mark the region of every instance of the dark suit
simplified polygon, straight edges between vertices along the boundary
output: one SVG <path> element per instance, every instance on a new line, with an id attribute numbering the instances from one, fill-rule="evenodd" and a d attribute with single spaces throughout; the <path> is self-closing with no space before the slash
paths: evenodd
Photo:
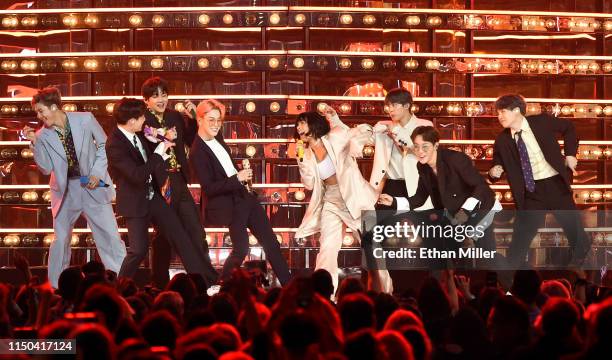
<path id="1" fill-rule="evenodd" d="M 424 204 L 430 195 L 434 209 L 440 210 L 445 209 L 452 217 L 458 212 L 469 198 L 476 198 L 480 203 L 470 211 L 464 209 L 469 215 L 469 221 L 465 224 L 476 225 L 491 210 L 495 202 L 495 195 L 483 177 L 474 166 L 470 158 L 461 152 L 441 148 L 437 150 L 436 169 L 437 175 L 428 164 L 416 163 L 419 174 L 419 180 L 417 189 L 414 195 L 408 198 L 411 209 L 418 208 Z M 485 231 L 483 238 L 479 240 L 478 246 L 488 250 L 495 250 L 495 241 L 493 233 L 493 226 L 489 226 Z"/>
<path id="2" fill-rule="evenodd" d="M 574 201 L 571 187 L 572 179 L 571 172 L 565 165 L 565 161 L 555 134 L 561 134 L 564 141 L 564 151 L 566 156 L 576 156 L 578 145 L 578 141 L 573 123 L 569 120 L 559 119 L 547 114 L 526 117 L 529 125 L 547 162 L 559 174 L 549 178 L 535 181 L 535 192 L 527 191 L 521 166 L 516 140 L 512 138 L 511 129 L 506 129 L 497 136 L 494 146 L 493 164 L 503 167 L 514 198 L 518 212 L 514 222 L 513 238 L 508 253 L 510 265 L 514 267 L 522 264 L 528 251 L 531 242 L 544 220 L 546 210 L 551 211 L 564 230 L 571 246 L 575 262 L 579 263 L 583 261 L 588 251 L 590 240 L 585 232 Z"/>
<path id="3" fill-rule="evenodd" d="M 225 261 L 222 278 L 227 280 L 234 269 L 240 266 L 249 251 L 248 235 L 246 229 L 249 228 L 263 248 L 267 257 L 281 284 L 286 284 L 289 280 L 290 276 L 287 263 L 281 253 L 279 244 L 273 231 L 266 213 L 254 194 L 247 192 L 244 185 L 240 183 L 236 175 L 228 177 L 221 163 L 217 158 L 212 150 L 198 135 L 194 140 L 190 153 L 190 160 L 193 168 L 201 185 L 202 197 L 201 197 L 203 221 L 208 226 L 228 226 L 232 244 L 232 252 Z M 226 151 L 231 154 L 220 133 L 216 138 Z"/>
<path id="4" fill-rule="evenodd" d="M 117 127 L 106 142 L 106 151 L 109 164 L 109 171 L 117 187 L 117 213 L 125 217 L 128 230 L 129 246 L 127 255 L 123 262 L 119 275 L 123 276 L 132 277 L 148 251 L 148 227 L 151 222 L 170 240 L 182 260 L 187 271 L 191 273 L 199 273 L 206 278 L 207 270 L 195 245 L 191 242 L 176 213 L 167 205 L 160 192 L 159 181 L 164 175 L 165 163 L 161 156 L 150 151 L 146 145 L 147 140 L 141 135 L 137 135 L 147 154 L 146 163 L 141 154 Z M 147 199 L 150 177 L 154 193 L 151 199 Z"/>
<path id="5" fill-rule="evenodd" d="M 164 126 L 168 129 L 175 127 L 177 134 L 174 150 L 177 161 L 180 167 L 180 172 L 166 172 L 170 179 L 171 195 L 171 206 L 178 216 L 184 228 L 190 236 L 190 240 L 197 249 L 206 268 L 206 275 L 205 279 L 209 285 L 216 283 L 218 276 L 211 263 L 208 246 L 205 240 L 205 234 L 198 209 L 187 186 L 190 180 L 190 172 L 186 154 L 185 146 L 191 146 L 195 133 L 195 120 L 191 120 L 186 125 L 182 115 L 176 111 L 168 109 L 163 114 Z M 152 273 L 154 283 L 161 288 L 165 287 L 169 280 L 168 270 L 171 258 L 171 248 L 169 242 L 159 231 L 154 238 Z M 147 111 L 145 115 L 145 125 L 155 128 L 162 127 L 157 119 L 151 112 Z M 158 144 L 147 141 L 148 148 L 153 151 Z"/>

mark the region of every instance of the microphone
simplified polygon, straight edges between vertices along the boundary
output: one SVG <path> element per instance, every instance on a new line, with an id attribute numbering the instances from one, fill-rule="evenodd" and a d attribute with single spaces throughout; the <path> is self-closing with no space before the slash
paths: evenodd
<path id="1" fill-rule="evenodd" d="M 171 142 L 173 141 L 169 139 L 164 136 L 159 134 L 156 129 L 156 128 L 145 126 L 143 132 L 146 138 L 147 137 L 152 137 L 162 141 L 166 141 Z M 153 140 L 148 140 L 151 141 Z"/>
<path id="2" fill-rule="evenodd" d="M 193 120 L 196 120 L 197 119 L 196 115 L 196 111 L 192 108 L 190 112 L 193 118 Z"/>
<path id="3" fill-rule="evenodd" d="M 89 177 L 87 176 L 82 176 L 81 175 L 80 180 L 81 185 L 86 186 L 89 182 Z M 110 187 L 110 184 L 105 183 L 104 181 L 100 179 L 98 187 Z"/>
<path id="4" fill-rule="evenodd" d="M 243 169 L 251 169 L 249 160 L 247 159 L 243 159 L 242 161 L 242 165 Z M 248 192 L 251 192 L 252 190 L 252 180 L 246 180 L 244 184 Z"/>
<path id="5" fill-rule="evenodd" d="M 298 140 L 296 143 L 296 150 L 297 156 L 300 162 L 303 162 L 304 154 L 304 143 L 302 140 Z"/>

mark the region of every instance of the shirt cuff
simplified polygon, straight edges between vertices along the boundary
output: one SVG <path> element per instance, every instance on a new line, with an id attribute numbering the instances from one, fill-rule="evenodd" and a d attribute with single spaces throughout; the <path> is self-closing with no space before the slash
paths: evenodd
<path id="1" fill-rule="evenodd" d="M 166 161 L 169 157 L 170 159 L 170 155 L 166 154 L 164 147 L 164 143 L 162 142 L 160 142 L 155 149 L 154 152 L 155 153 L 161 156 L 164 161 Z"/>
<path id="2" fill-rule="evenodd" d="M 464 209 L 469 211 L 473 211 L 474 209 L 480 202 L 479 200 L 473 197 L 470 197 L 465 201 L 461 207 Z"/>
<path id="3" fill-rule="evenodd" d="M 410 207 L 408 199 L 404 197 L 395 197 L 397 208 L 396 210 L 401 211 L 410 210 Z"/>

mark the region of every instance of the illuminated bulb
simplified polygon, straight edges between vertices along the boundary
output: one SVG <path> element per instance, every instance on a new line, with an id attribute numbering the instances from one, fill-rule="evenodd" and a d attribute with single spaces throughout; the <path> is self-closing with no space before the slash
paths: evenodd
<path id="1" fill-rule="evenodd" d="M 495 192 L 495 197 L 497 201 L 502 201 L 502 198 L 503 196 L 501 192 Z"/>
<path id="2" fill-rule="evenodd" d="M 458 104 L 452 104 L 452 103 L 447 106 L 447 112 L 452 115 L 457 115 L 461 113 L 461 106 Z"/>
<path id="3" fill-rule="evenodd" d="M 177 112 L 181 113 L 182 112 L 185 110 L 185 107 L 183 103 L 181 102 L 179 102 L 175 104 L 174 108 Z"/>
<path id="4" fill-rule="evenodd" d="M 25 202 L 34 202 L 38 200 L 38 193 L 34 191 L 27 191 L 22 194 L 22 200 Z"/>
<path id="5" fill-rule="evenodd" d="M 278 102 L 274 102 L 270 103 L 270 111 L 275 113 L 279 111 L 281 106 L 280 105 Z"/>
<path id="6" fill-rule="evenodd" d="M 603 153 L 602 153 L 605 158 L 610 158 L 612 155 L 612 149 L 608 148 L 607 148 L 603 150 Z"/>
<path id="7" fill-rule="evenodd" d="M 612 106 L 605 106 L 603 110 L 603 114 L 606 116 L 612 116 Z"/>
<path id="8" fill-rule="evenodd" d="M 298 24 L 304 24 L 306 20 L 306 16 L 303 14 L 296 14 L 294 17 L 295 22 Z"/>
<path id="9" fill-rule="evenodd" d="M 369 58 L 368 58 L 361 60 L 361 64 L 362 68 L 367 69 L 372 69 L 374 66 L 374 60 Z"/>
<path id="10" fill-rule="evenodd" d="M 231 67 L 232 65 L 232 60 L 229 58 L 223 58 L 221 62 L 222 67 L 226 69 Z"/>
<path id="11" fill-rule="evenodd" d="M 74 234 L 71 236 L 70 245 L 73 247 L 75 247 L 79 245 L 80 240 L 78 235 Z"/>
<path id="12" fill-rule="evenodd" d="M 441 17 L 437 16 L 430 16 L 432 17 L 428 17 L 427 22 L 428 25 L 431 26 L 438 26 L 442 24 L 442 20 Z"/>
<path id="13" fill-rule="evenodd" d="M 344 25 L 348 25 L 352 23 L 353 22 L 353 18 L 351 15 L 347 14 L 344 14 L 340 16 L 340 23 Z"/>
<path id="14" fill-rule="evenodd" d="M 326 103 L 322 102 L 321 102 L 317 104 L 317 111 L 320 113 L 324 113 L 325 110 L 328 105 Z"/>
<path id="15" fill-rule="evenodd" d="M 255 111 L 256 109 L 256 104 L 253 102 L 247 102 L 245 106 L 246 111 L 251 113 Z"/>
<path id="16" fill-rule="evenodd" d="M 20 241 L 20 237 L 16 234 L 10 234 L 4 237 L 4 245 L 10 247 L 14 247 L 18 245 Z"/>
<path id="17" fill-rule="evenodd" d="M 384 21 L 386 25 L 393 26 L 397 25 L 399 21 L 398 17 L 393 15 L 386 17 Z"/>
<path id="18" fill-rule="evenodd" d="M 55 239 L 55 238 L 54 234 L 48 234 L 44 236 L 43 240 L 43 244 L 46 246 L 50 246 L 51 244 Z"/>
<path id="19" fill-rule="evenodd" d="M 256 147 L 252 145 L 248 145 L 245 151 L 247 156 L 252 158 L 256 153 L 257 152 Z"/>
<path id="20" fill-rule="evenodd" d="M 589 68 L 589 64 L 583 62 L 579 64 L 578 65 L 577 67 L 579 71 L 584 72 L 588 70 Z"/>
<path id="21" fill-rule="evenodd" d="M 133 26 L 139 26 L 142 24 L 143 20 L 141 16 L 134 14 L 136 15 L 131 15 L 129 18 L 129 23 Z"/>
<path id="22" fill-rule="evenodd" d="M 16 61 L 2 61 L 2 62 L 0 65 L 1 68 L 6 71 L 15 70 L 18 66 Z"/>
<path id="23" fill-rule="evenodd" d="M 206 58 L 199 58 L 197 62 L 199 68 L 204 69 L 209 67 L 209 60 Z"/>
<path id="24" fill-rule="evenodd" d="M 293 59 L 293 66 L 296 68 L 302 68 L 304 65 L 304 59 L 299 57 Z"/>
<path id="25" fill-rule="evenodd" d="M 604 29 L 607 31 L 612 31 L 612 21 L 610 20 L 608 20 L 604 22 Z"/>
<path id="26" fill-rule="evenodd" d="M 597 201 L 601 200 L 602 196 L 602 193 L 599 191 L 592 191 L 589 196 L 592 201 Z"/>
<path id="27" fill-rule="evenodd" d="M 593 72 L 595 72 L 599 71 L 600 67 L 598 63 L 594 62 L 588 65 L 588 69 Z"/>
<path id="28" fill-rule="evenodd" d="M 93 26 L 98 24 L 99 20 L 97 16 L 92 14 L 88 14 L 84 19 L 85 24 L 89 26 Z"/>
<path id="29" fill-rule="evenodd" d="M 344 69 L 346 69 L 350 67 L 351 65 L 351 60 L 347 58 L 341 58 L 339 62 L 339 66 Z"/>
<path id="30" fill-rule="evenodd" d="M 415 26 L 420 24 L 421 20 L 419 16 L 413 15 L 407 16 L 405 21 L 408 26 Z"/>
<path id="31" fill-rule="evenodd" d="M 202 25 L 208 25 L 210 21 L 210 16 L 206 14 L 200 14 L 198 18 L 198 22 Z"/>
<path id="32" fill-rule="evenodd" d="M 33 17 L 26 17 L 21 20 L 22 25 L 27 27 L 31 26 L 35 26 L 39 23 L 38 22 L 37 18 Z"/>
<path id="33" fill-rule="evenodd" d="M 345 113 L 345 114 L 350 112 L 351 110 L 351 105 L 348 103 L 342 103 L 339 108 L 340 112 Z"/>
<path id="34" fill-rule="evenodd" d="M 163 67 L 164 63 L 163 59 L 159 58 L 155 58 L 150 61 L 150 63 L 151 67 L 155 69 L 159 69 Z"/>
<path id="35" fill-rule="evenodd" d="M 376 23 L 376 19 L 374 15 L 372 15 L 368 14 L 363 17 L 362 20 L 365 25 L 372 25 Z"/>
<path id="36" fill-rule="evenodd" d="M 592 27 L 594 29 L 598 29 L 601 25 L 599 21 L 596 20 L 591 23 L 589 23 L 589 27 Z"/>
<path id="37" fill-rule="evenodd" d="M 281 19 L 279 14 L 277 13 L 272 13 L 269 18 L 269 23 L 273 25 L 276 25 L 280 23 L 280 19 Z"/>
<path id="38" fill-rule="evenodd" d="M 612 200 L 612 191 L 605 191 L 603 195 L 603 197 L 605 201 L 609 201 Z"/>
<path id="39" fill-rule="evenodd" d="M 612 63 L 605 63 L 602 68 L 604 72 L 611 72 L 612 70 Z"/>
<path id="40" fill-rule="evenodd" d="M 249 244 L 252 246 L 257 245 L 257 240 L 254 235 L 249 235 Z"/>
<path id="41" fill-rule="evenodd" d="M 353 236 L 349 235 L 345 235 L 343 238 L 342 242 L 343 246 L 349 246 L 353 245 L 354 240 Z"/>
<path id="42" fill-rule="evenodd" d="M 584 158 L 585 156 L 585 158 L 590 156 L 591 152 L 590 150 L 586 149 L 584 151 L 583 149 L 581 153 Z"/>
<path id="43" fill-rule="evenodd" d="M 404 62 L 404 64 L 405 68 L 411 70 L 418 68 L 418 61 L 415 59 L 409 59 Z"/>
<path id="44" fill-rule="evenodd" d="M 586 107 L 585 107 L 581 105 L 580 106 L 576 106 L 576 110 L 575 111 L 580 114 L 583 114 L 587 112 L 587 111 Z"/>
<path id="45" fill-rule="evenodd" d="M 563 115 L 567 115 L 571 114 L 573 109 L 569 106 L 566 105 L 561 108 L 561 112 Z"/>
<path id="46" fill-rule="evenodd" d="M 299 191 L 296 191 L 294 196 L 297 201 L 303 201 L 305 198 L 305 192 L 301 190 L 297 190 Z"/>
<path id="47" fill-rule="evenodd" d="M 435 59 L 430 59 L 432 60 L 427 60 L 425 64 L 426 68 L 431 70 L 435 70 L 439 69 L 440 65 L 440 63 L 439 61 Z"/>
<path id="48" fill-rule="evenodd" d="M 69 104 L 65 104 L 62 106 L 62 110 L 65 111 L 72 112 L 77 111 L 77 106 L 76 104 L 72 104 L 68 103 Z"/>
<path id="49" fill-rule="evenodd" d="M 276 238 L 279 244 L 282 244 L 283 243 L 283 239 L 282 235 L 278 234 L 276 234 Z"/>
<path id="50" fill-rule="evenodd" d="M 580 198 L 584 201 L 588 201 L 590 197 L 590 192 L 588 191 L 583 191 L 582 193 L 581 191 Z"/>
<path id="51" fill-rule="evenodd" d="M 133 69 L 137 69 L 141 68 L 142 64 L 142 60 L 137 58 L 130 58 L 128 62 L 128 66 Z"/>
<path id="52" fill-rule="evenodd" d="M 212 236 L 211 238 L 210 234 L 206 234 L 205 239 L 205 240 L 208 245 L 208 246 L 212 246 Z"/>
<path id="53" fill-rule="evenodd" d="M 107 103 L 105 107 L 106 110 L 108 114 L 113 113 L 114 107 L 114 103 Z"/>
<path id="54" fill-rule="evenodd" d="M 2 25 L 5 27 L 16 27 L 19 23 L 18 19 L 15 17 L 6 17 L 2 19 Z"/>
<path id="55" fill-rule="evenodd" d="M 22 240 L 22 244 L 25 246 L 34 246 L 38 244 L 38 240 L 37 236 L 33 235 L 24 235 L 23 239 Z"/>
<path id="56" fill-rule="evenodd" d="M 44 191 L 42 195 L 42 199 L 46 202 L 50 202 L 51 198 L 51 194 L 50 191 Z"/>
<path id="57" fill-rule="evenodd" d="M 597 158 L 601 158 L 603 153 L 603 151 L 602 150 L 598 148 L 599 149 L 595 149 L 592 151 L 592 155 Z"/>
<path id="58" fill-rule="evenodd" d="M 20 65 L 22 69 L 26 71 L 30 71 L 35 70 L 37 66 L 37 62 L 33 60 L 23 60 Z"/>
<path id="59" fill-rule="evenodd" d="M 230 14 L 228 13 L 224 15 L 222 19 L 223 23 L 227 25 L 232 24 L 233 20 L 233 16 Z"/>
<path id="60" fill-rule="evenodd" d="M 164 16 L 160 15 L 154 15 L 152 18 L 153 25 L 158 26 L 162 25 L 165 21 L 165 20 Z"/>
<path id="61" fill-rule="evenodd" d="M 88 59 L 84 61 L 84 67 L 89 70 L 93 70 L 97 69 L 98 65 L 98 61 L 94 59 Z"/>
<path id="62" fill-rule="evenodd" d="M 21 150 L 21 157 L 25 159 L 29 159 L 33 158 L 33 150 L 29 148 L 25 148 Z"/>
<path id="63" fill-rule="evenodd" d="M 280 62 L 278 58 L 272 57 L 274 58 L 270 58 L 268 63 L 271 69 L 272 68 L 277 68 L 279 66 Z"/>
<path id="64" fill-rule="evenodd" d="M 368 157 L 368 158 L 373 156 L 374 152 L 374 147 L 372 146 L 364 146 L 363 151 L 363 153 L 364 157 Z"/>
<path id="65" fill-rule="evenodd" d="M 72 15 L 67 15 L 69 16 L 65 16 L 62 20 L 63 24 L 67 26 L 72 27 L 76 26 L 78 23 L 78 19 L 76 16 Z"/>
<path id="66" fill-rule="evenodd" d="M 512 201 L 513 197 L 512 193 L 508 191 L 504 193 L 504 199 L 509 202 Z"/>

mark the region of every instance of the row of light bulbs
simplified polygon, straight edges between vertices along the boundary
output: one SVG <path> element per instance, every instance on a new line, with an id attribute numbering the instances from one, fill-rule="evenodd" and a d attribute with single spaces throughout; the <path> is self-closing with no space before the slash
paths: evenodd
<path id="1" fill-rule="evenodd" d="M 20 246 L 29 247 L 33 247 L 42 245 L 48 247 L 55 241 L 55 234 L 47 234 L 42 237 L 42 243 L 39 236 L 30 234 L 21 235 L 19 234 L 9 234 L 1 238 L 0 244 L 6 247 L 15 247 Z M 76 234 L 72 234 L 70 241 L 70 245 L 73 247 L 78 247 L 81 243 L 81 237 Z M 84 245 L 88 247 L 92 247 L 96 245 L 91 234 L 89 234 L 84 237 Z"/>

